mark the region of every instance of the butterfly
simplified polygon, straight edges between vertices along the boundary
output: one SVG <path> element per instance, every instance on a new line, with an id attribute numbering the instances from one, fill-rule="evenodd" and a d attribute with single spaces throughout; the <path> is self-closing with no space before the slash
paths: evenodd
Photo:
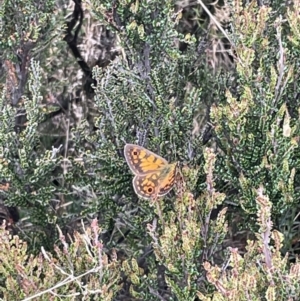
<path id="1" fill-rule="evenodd" d="M 128 165 L 131 170 L 135 176 L 133 179 L 133 186 L 136 194 L 142 198 L 149 199 L 159 197 L 167 194 L 173 187 L 175 183 L 178 162 L 169 164 L 165 159 L 154 153 L 140 146 L 132 144 L 126 144 L 124 148 L 124 155 Z"/>

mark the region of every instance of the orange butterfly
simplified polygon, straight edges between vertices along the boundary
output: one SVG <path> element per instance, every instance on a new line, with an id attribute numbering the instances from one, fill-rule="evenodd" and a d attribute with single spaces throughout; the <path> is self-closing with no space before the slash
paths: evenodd
<path id="1" fill-rule="evenodd" d="M 162 196 L 167 194 L 173 187 L 175 183 L 176 174 L 178 162 L 170 164 L 164 159 L 158 155 L 140 146 L 132 144 L 126 144 L 124 148 L 124 152 L 125 158 L 129 167 L 135 176 L 133 180 L 133 186 L 136 193 L 139 196 L 146 199 L 149 199 Z"/>

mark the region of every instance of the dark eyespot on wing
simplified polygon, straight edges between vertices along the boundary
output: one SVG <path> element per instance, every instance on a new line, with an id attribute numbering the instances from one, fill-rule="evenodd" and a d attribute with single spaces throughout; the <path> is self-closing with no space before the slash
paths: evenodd
<path id="1" fill-rule="evenodd" d="M 148 175 L 141 175 L 143 176 L 138 175 L 140 176 L 135 176 L 133 180 L 133 186 L 136 194 L 143 198 L 148 199 L 150 199 L 156 193 L 157 189 L 157 182 L 153 181 Z"/>
<path id="2" fill-rule="evenodd" d="M 139 146 L 132 144 L 126 144 L 124 148 L 124 155 L 129 167 L 133 173 L 134 173 L 138 175 L 145 175 L 150 173 L 158 169 L 163 167 L 169 163 L 166 160 L 150 151 L 140 146 Z"/>

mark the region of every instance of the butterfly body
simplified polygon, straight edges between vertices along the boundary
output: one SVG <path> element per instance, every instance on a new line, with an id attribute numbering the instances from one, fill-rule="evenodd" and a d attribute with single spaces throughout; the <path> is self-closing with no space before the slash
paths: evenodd
<path id="1" fill-rule="evenodd" d="M 173 187 L 175 183 L 175 177 L 177 169 L 177 163 L 168 163 L 166 160 L 152 152 L 140 146 L 132 144 L 126 144 L 124 148 L 124 155 L 129 167 L 135 176 L 133 180 L 133 186 L 135 191 L 137 195 L 146 199 L 149 199 L 156 196 L 162 196 L 168 193 Z"/>

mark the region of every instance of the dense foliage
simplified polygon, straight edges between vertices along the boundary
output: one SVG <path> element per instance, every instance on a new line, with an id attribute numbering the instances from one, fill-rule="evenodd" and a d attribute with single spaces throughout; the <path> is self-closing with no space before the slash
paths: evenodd
<path id="1" fill-rule="evenodd" d="M 271 1 L 263 5 L 262 1 L 217 1 L 177 2 L 169 0 L 137 1 L 76 1 L 68 3 L 30 0 L 3 0 L 0 9 L 0 221 L 4 222 L 0 232 L 0 300 L 300 300 L 299 232 L 298 226 L 299 196 L 299 87 L 298 80 L 300 56 L 300 1 L 296 0 L 285 6 L 279 1 Z M 179 162 L 179 174 L 174 190 L 165 197 L 147 201 L 138 198 L 132 187 L 132 175 L 124 159 L 123 148 L 126 143 L 139 144 L 160 155 L 170 162 Z"/>

